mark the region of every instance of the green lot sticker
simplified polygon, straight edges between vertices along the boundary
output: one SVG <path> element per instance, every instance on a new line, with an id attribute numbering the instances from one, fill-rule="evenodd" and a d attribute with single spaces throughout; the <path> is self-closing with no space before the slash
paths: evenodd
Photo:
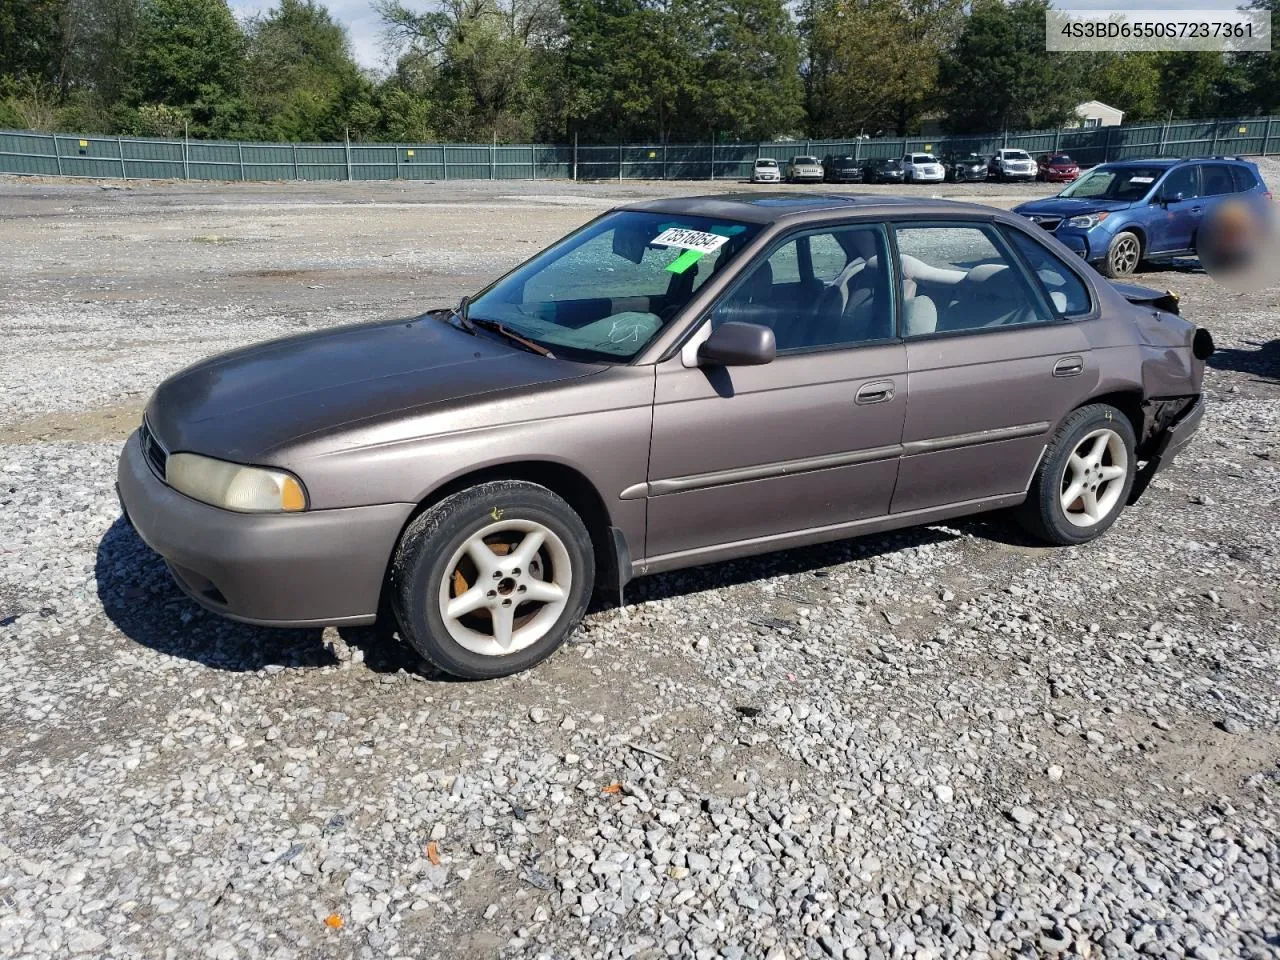
<path id="1" fill-rule="evenodd" d="M 667 271 L 677 274 L 681 274 L 694 264 L 699 261 L 704 254 L 703 250 L 689 249 L 684 251 L 680 256 L 667 266 Z"/>

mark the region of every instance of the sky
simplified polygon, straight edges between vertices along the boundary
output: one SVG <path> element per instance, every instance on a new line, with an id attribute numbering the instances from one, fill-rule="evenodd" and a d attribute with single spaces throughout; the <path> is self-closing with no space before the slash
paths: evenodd
<path id="1" fill-rule="evenodd" d="M 381 49 L 380 24 L 372 10 L 369 0 L 327 0 L 326 5 L 333 17 L 347 27 L 355 58 L 362 66 L 370 68 L 385 68 L 385 58 Z M 1244 0 L 1058 0 L 1052 5 L 1061 9 L 1209 9 L 1232 10 L 1245 5 Z M 269 0 L 229 0 L 231 8 L 242 18 L 269 9 L 274 4 Z M 411 2 L 410 6 L 428 7 L 424 0 L 416 4 Z"/>

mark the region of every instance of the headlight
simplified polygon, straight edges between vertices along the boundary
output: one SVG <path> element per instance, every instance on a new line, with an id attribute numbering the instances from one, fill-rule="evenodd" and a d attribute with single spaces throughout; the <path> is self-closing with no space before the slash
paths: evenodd
<path id="1" fill-rule="evenodd" d="M 282 471 L 240 465 L 194 454 L 182 452 L 168 455 L 165 470 L 165 480 L 174 489 L 194 499 L 225 509 L 241 512 L 295 512 L 307 509 L 306 497 L 300 482 L 293 476 Z"/>
<path id="2" fill-rule="evenodd" d="M 1095 227 L 1109 216 L 1109 212 L 1100 212 L 1092 214 L 1074 217 L 1067 220 L 1067 225 L 1069 226 L 1087 230 Z"/>

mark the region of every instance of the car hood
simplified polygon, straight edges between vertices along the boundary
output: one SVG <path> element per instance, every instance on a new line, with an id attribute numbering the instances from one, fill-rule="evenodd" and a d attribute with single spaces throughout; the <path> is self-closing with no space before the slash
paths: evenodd
<path id="1" fill-rule="evenodd" d="M 515 389 L 599 372 L 603 366 L 552 359 L 460 330 L 429 314 L 418 318 L 335 328 L 261 344 L 209 358 L 174 375 L 159 386 L 147 407 L 146 418 L 152 433 L 169 452 L 189 451 L 236 462 L 267 463 L 272 452 L 297 439 L 388 414 L 497 391 Z"/>
<path id="2" fill-rule="evenodd" d="M 1052 197 L 1029 202 L 1013 208 L 1013 212 L 1022 215 L 1036 214 L 1041 215 L 1056 215 L 1064 217 L 1080 216 L 1092 213 L 1104 211 L 1112 212 L 1129 208 L 1133 204 L 1125 201 L 1063 197 Z"/>

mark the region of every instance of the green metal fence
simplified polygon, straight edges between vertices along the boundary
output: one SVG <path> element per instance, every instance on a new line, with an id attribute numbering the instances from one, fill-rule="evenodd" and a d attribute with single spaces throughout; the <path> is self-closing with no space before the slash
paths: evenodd
<path id="1" fill-rule="evenodd" d="M 1280 118 L 1270 117 L 1005 133 L 980 136 L 775 141 L 758 143 L 581 145 L 573 144 L 283 144 L 149 139 L 0 130 L 0 173 L 101 178 L 255 181 L 286 180 L 453 180 L 498 179 L 650 180 L 745 179 L 757 157 L 770 157 L 784 163 L 797 155 L 849 155 L 858 160 L 899 156 L 909 152 L 990 154 L 1001 147 L 1022 148 L 1034 154 L 1061 150 L 1085 165 L 1140 157 L 1280 154 Z"/>

